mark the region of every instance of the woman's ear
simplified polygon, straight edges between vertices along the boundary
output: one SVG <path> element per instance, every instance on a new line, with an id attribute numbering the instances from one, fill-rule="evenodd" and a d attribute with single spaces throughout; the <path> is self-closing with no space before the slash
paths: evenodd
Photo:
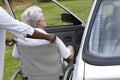
<path id="1" fill-rule="evenodd" d="M 41 25 L 41 21 L 39 19 L 37 22 L 38 25 Z"/>

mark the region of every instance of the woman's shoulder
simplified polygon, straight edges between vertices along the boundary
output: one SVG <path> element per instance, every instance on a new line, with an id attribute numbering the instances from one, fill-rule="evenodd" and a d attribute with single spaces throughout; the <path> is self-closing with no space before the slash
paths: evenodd
<path id="1" fill-rule="evenodd" d="M 44 30 L 40 28 L 35 28 L 37 31 L 47 34 L 48 33 Z"/>

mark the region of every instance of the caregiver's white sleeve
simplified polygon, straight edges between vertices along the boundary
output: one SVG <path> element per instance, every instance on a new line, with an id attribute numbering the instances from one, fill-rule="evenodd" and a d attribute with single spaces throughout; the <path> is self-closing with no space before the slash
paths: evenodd
<path id="1" fill-rule="evenodd" d="M 22 38 L 26 36 L 26 34 L 32 35 L 34 33 L 34 29 L 28 25 L 19 21 L 16 20 L 12 17 L 1 7 L 0 8 L 0 28 L 1 28 L 5 29 L 9 31 L 18 37 L 22 37 Z"/>

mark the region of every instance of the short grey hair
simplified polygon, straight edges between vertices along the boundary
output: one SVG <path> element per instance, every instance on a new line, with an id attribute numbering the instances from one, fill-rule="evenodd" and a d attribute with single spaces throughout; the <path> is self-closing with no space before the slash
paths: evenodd
<path id="1" fill-rule="evenodd" d="M 42 9 L 40 7 L 36 6 L 32 6 L 32 7 L 27 8 L 23 13 L 21 16 L 22 21 L 27 24 L 35 28 L 37 27 L 37 21 L 42 19 L 43 17 Z"/>

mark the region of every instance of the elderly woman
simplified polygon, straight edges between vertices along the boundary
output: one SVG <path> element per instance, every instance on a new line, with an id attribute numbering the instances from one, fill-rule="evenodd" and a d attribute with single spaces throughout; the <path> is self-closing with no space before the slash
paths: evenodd
<path id="1" fill-rule="evenodd" d="M 22 21 L 27 24 L 28 24 L 34 28 L 38 31 L 43 32 L 45 34 L 49 34 L 42 29 L 46 27 L 46 22 L 42 12 L 42 9 L 37 6 L 33 6 L 31 7 L 30 7 L 26 10 L 23 12 L 22 17 Z M 68 60 L 69 61 L 73 60 L 74 58 L 74 50 L 72 46 L 70 46 L 66 47 L 64 43 L 57 37 L 56 38 L 56 43 L 58 46 L 60 50 L 62 58 L 64 58 Z M 42 40 L 38 39 L 40 40 L 36 39 L 32 39 L 26 38 L 26 41 L 23 40 L 18 38 L 17 40 L 18 42 L 19 43 L 23 45 L 27 45 L 31 46 L 38 45 L 49 44 L 50 42 L 46 40 L 40 39 Z M 14 47 L 13 56 L 18 58 L 19 57 L 18 53 L 16 49 L 16 47 Z"/>

